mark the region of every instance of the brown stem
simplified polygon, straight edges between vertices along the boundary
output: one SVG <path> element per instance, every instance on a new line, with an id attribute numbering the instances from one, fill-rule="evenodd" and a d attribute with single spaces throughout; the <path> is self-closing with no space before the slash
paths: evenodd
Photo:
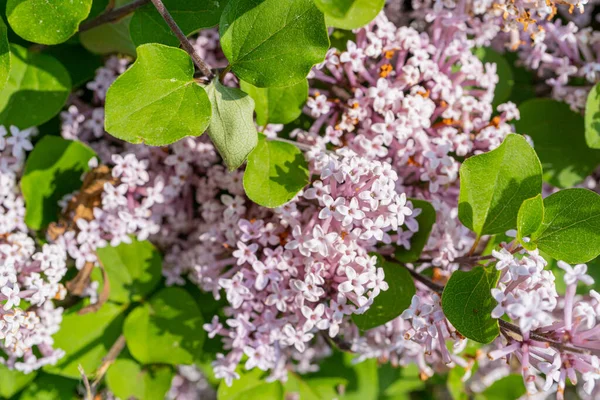
<path id="1" fill-rule="evenodd" d="M 154 5 L 171 30 L 179 40 L 184 50 L 188 52 L 195 64 L 209 81 L 214 77 L 210 67 L 199 56 L 185 34 L 183 32 L 172 17 L 161 0 L 151 0 Z"/>
<path id="2" fill-rule="evenodd" d="M 83 32 L 104 24 L 114 22 L 124 17 L 139 8 L 150 2 L 150 0 L 136 0 L 121 7 L 115 9 L 111 9 L 95 18 L 80 25 L 79 32 Z"/>
<path id="3" fill-rule="evenodd" d="M 81 364 L 78 364 L 78 369 L 82 378 L 84 385 L 86 393 L 85 392 L 84 400 L 93 400 L 93 396 L 92 389 L 91 389 L 89 381 Z"/>
<path id="4" fill-rule="evenodd" d="M 92 388 L 96 388 L 109 368 L 124 348 L 126 344 L 126 340 L 124 335 L 120 335 L 116 342 L 112 346 L 107 354 L 103 359 L 101 364 L 96 373 L 96 376 L 92 385 Z"/>
<path id="5" fill-rule="evenodd" d="M 99 267 L 101 270 L 103 278 L 103 289 L 98 298 L 97 302 L 89 305 L 79 310 L 78 314 L 83 315 L 92 312 L 97 312 L 108 299 L 110 294 L 110 283 L 108 275 L 104 267 L 99 258 L 98 257 Z"/>

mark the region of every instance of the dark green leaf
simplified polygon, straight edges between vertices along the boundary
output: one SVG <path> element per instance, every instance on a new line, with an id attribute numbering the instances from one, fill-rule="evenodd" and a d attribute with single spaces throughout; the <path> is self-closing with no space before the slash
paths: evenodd
<path id="1" fill-rule="evenodd" d="M 218 24 L 223 9 L 227 3 L 227 0 L 164 0 L 163 3 L 177 24 L 187 36 L 203 28 L 208 28 Z M 147 43 L 159 43 L 171 46 L 179 46 L 179 41 L 158 12 L 153 4 L 148 4 L 135 11 L 129 27 L 130 31 L 131 37 L 136 46 Z"/>
<path id="2" fill-rule="evenodd" d="M 126 338 L 128 347 L 134 358 L 143 364 L 159 363 L 174 364 L 191 364 L 200 357 L 206 334 L 202 327 L 203 319 L 199 309 L 193 298 L 184 289 L 172 287 L 164 289 L 151 297 L 150 301 L 134 309 L 128 316 L 124 325 L 123 332 Z"/>
<path id="3" fill-rule="evenodd" d="M 207 129 L 211 115 L 211 105 L 205 90 L 193 80 L 194 66 L 188 54 L 183 50 L 158 44 L 146 44 L 138 47 L 138 57 L 135 63 L 112 84 L 107 93 L 105 127 L 107 132 L 120 139 L 133 143 L 144 143 L 155 146 L 167 145 L 187 136 L 199 136 Z"/>
<path id="4" fill-rule="evenodd" d="M 151 366 L 147 368 L 143 368 L 138 363 L 131 359 L 127 358 L 119 358 L 110 367 L 106 375 L 106 382 L 108 387 L 115 396 L 122 399 L 129 399 L 131 398 L 147 400 L 163 400 L 170 387 L 174 373 L 171 367 L 167 366 Z"/>
<path id="5" fill-rule="evenodd" d="M 532 234 L 531 239 L 539 248 L 553 258 L 573 264 L 587 262 L 597 257 L 600 253 L 600 195 L 587 189 L 576 188 L 562 190 L 551 195 L 544 199 L 544 215 L 542 224 L 539 230 Z"/>
<path id="6" fill-rule="evenodd" d="M 431 203 L 423 200 L 414 199 L 410 199 L 413 205 L 413 209 L 421 209 L 420 213 L 416 218 L 419 225 L 419 229 L 410 239 L 410 249 L 406 249 L 405 247 L 396 246 L 395 257 L 396 259 L 402 262 L 412 262 L 418 260 L 429 238 L 431 231 L 436 220 L 436 212 Z"/>
<path id="7" fill-rule="evenodd" d="M 91 10 L 92 0 L 8 0 L 6 10 L 9 24 L 18 35 L 29 41 L 49 45 L 61 43 L 65 41 L 78 31 L 79 24 L 87 17 Z"/>
<path id="8" fill-rule="evenodd" d="M 460 173 L 459 220 L 478 235 L 502 233 L 516 227 L 517 213 L 523 201 L 540 193 L 542 184 L 542 172 L 540 163 L 533 149 L 522 136 L 512 134 L 506 137 L 501 146 L 487 153 L 468 158 L 461 166 Z"/>
<path id="9" fill-rule="evenodd" d="M 377 263 L 383 268 L 385 275 L 385 279 L 389 287 L 387 291 L 383 291 L 374 299 L 373 303 L 365 313 L 359 315 L 355 313 L 351 318 L 361 330 L 368 330 L 384 324 L 396 318 L 406 309 L 410 307 L 411 301 L 416 292 L 415 284 L 410 274 L 405 268 L 400 265 L 380 260 Z"/>
<path id="10" fill-rule="evenodd" d="M 136 48 L 130 36 L 129 27 L 132 16 L 130 15 L 113 23 L 106 23 L 81 33 L 80 38 L 81 43 L 85 48 L 94 53 L 101 54 L 122 53 L 132 56 L 136 56 Z"/>
<path id="11" fill-rule="evenodd" d="M 251 97 L 239 89 L 224 86 L 216 78 L 213 83 L 206 88 L 212 107 L 212 115 L 207 132 L 229 169 L 233 170 L 241 166 L 250 153 L 257 145 L 258 137 L 255 125 L 253 121 L 254 102 Z"/>
<path id="12" fill-rule="evenodd" d="M 258 88 L 244 81 L 240 82 L 241 88 L 253 98 L 255 105 L 256 121 L 259 126 L 265 126 L 270 123 L 275 124 L 286 124 L 295 120 L 301 115 L 303 107 L 308 96 L 308 83 L 305 79 L 298 84 L 286 87 Z"/>
<path id="13" fill-rule="evenodd" d="M 63 45 L 49 47 L 44 51 L 54 57 L 62 63 L 69 73 L 73 87 L 77 87 L 94 78 L 96 70 L 104 65 L 102 58 L 98 55 L 90 52 L 82 46 L 78 44 L 74 45 L 70 44 L 61 44 Z"/>
<path id="14" fill-rule="evenodd" d="M 81 177 L 83 173 L 89 170 L 88 161 L 96 155 L 92 149 L 78 141 L 70 141 L 57 136 L 45 135 L 36 145 L 27 159 L 23 177 L 21 181 L 21 187 L 26 204 L 26 210 L 25 221 L 31 229 L 38 230 L 47 226 L 50 222 L 57 221 L 60 211 L 58 203 L 64 196 L 81 188 Z"/>
<path id="15" fill-rule="evenodd" d="M 542 163 L 544 172 L 544 180 L 555 186 L 563 188 L 570 187 L 582 181 L 591 173 L 600 162 L 600 151 L 591 149 L 587 145 L 585 138 L 584 117 L 572 111 L 566 103 L 548 99 L 531 99 L 520 105 L 520 121 L 515 121 L 516 131 L 521 134 L 526 134 L 532 137 L 535 149 Z"/>
<path id="16" fill-rule="evenodd" d="M 486 268 L 479 266 L 469 271 L 455 271 L 451 276 L 443 291 L 442 302 L 442 307 L 445 315 L 452 324 L 463 336 L 481 343 L 489 343 L 499 335 L 498 321 L 490 316 L 497 303 L 491 294 L 491 289 L 495 287 L 501 273 L 493 267 Z"/>
<path id="17" fill-rule="evenodd" d="M 261 135 L 257 146 L 249 156 L 243 180 L 244 189 L 248 197 L 257 204 L 271 208 L 281 206 L 289 201 L 304 187 L 309 183 L 309 175 L 307 163 L 301 151 L 295 145 L 285 142 L 268 140 L 265 136 Z"/>
<path id="18" fill-rule="evenodd" d="M 585 136 L 587 145 L 591 148 L 600 149 L 600 82 L 593 87 L 588 95 L 585 113 Z"/>
<path id="19" fill-rule="evenodd" d="M 157 249 L 148 241 L 139 241 L 133 238 L 131 244 L 123 243 L 116 247 L 106 247 L 97 249 L 98 256 L 108 275 L 110 284 L 110 300 L 121 303 L 129 303 L 141 300 L 156 287 L 161 278 L 162 262 L 161 256 Z"/>
<path id="20" fill-rule="evenodd" d="M 498 77 L 498 82 L 495 89 L 493 102 L 493 106 L 496 107 L 509 99 L 514 85 L 514 79 L 512 69 L 510 65 L 506 60 L 503 55 L 490 48 L 478 48 L 475 52 L 476 56 L 484 63 L 490 63 L 495 66 Z"/>
<path id="21" fill-rule="evenodd" d="M 233 70 L 238 77 L 258 87 L 279 86 L 288 86 L 301 82 L 308 74 L 313 65 L 323 61 L 329 46 L 329 41 L 323 15 L 316 7 L 312 0 L 231 0 L 225 8 L 220 21 L 221 46 Z"/>
<path id="22" fill-rule="evenodd" d="M 520 207 L 517 218 L 517 238 L 525 248 L 529 248 L 529 243 L 523 241 L 523 238 L 528 237 L 532 234 L 537 231 L 542 223 L 544 215 L 544 206 L 541 194 L 536 195 L 538 196 L 525 200 Z M 536 248 L 534 245 L 532 249 Z"/>
<path id="23" fill-rule="evenodd" d="M 49 120 L 61 110 L 67 99 L 71 89 L 71 82 L 69 74 L 62 64 L 52 57 L 45 54 L 28 52 L 25 48 L 15 45 L 11 45 L 11 66 L 8 80 L 0 94 L 0 125 L 14 125 L 22 129 L 39 125 Z"/>
<path id="24" fill-rule="evenodd" d="M 353 0 L 351 6 L 341 19 L 330 13 L 326 13 L 326 20 L 327 26 L 332 26 L 338 28 L 350 30 L 359 28 L 366 25 L 376 17 L 383 8 L 385 4 L 385 0 Z"/>
<path id="25" fill-rule="evenodd" d="M 16 394 L 32 382 L 37 377 L 37 371 L 26 374 L 16 370 L 10 370 L 5 366 L 0 364 L 0 397 L 5 398 L 10 398 Z"/>
<path id="26" fill-rule="evenodd" d="M 69 379 L 59 376 L 47 374 L 43 373 L 24 390 L 18 400 L 77 400 L 81 398 L 77 393 L 78 380 Z"/>

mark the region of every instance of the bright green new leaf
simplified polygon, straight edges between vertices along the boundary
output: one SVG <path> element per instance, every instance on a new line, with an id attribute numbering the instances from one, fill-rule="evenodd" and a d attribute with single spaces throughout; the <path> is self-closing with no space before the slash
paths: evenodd
<path id="1" fill-rule="evenodd" d="M 77 389 L 80 378 L 74 379 L 68 379 L 64 377 L 45 373 L 41 373 L 35 381 L 31 382 L 18 398 L 20 400 L 77 400 L 82 398 L 78 394 Z"/>
<path id="2" fill-rule="evenodd" d="M 528 237 L 539 229 L 542 223 L 544 215 L 544 206 L 541 194 L 540 194 L 523 202 L 518 212 L 517 221 L 517 238 L 522 245 L 526 248 L 536 249 L 535 243 L 532 247 L 529 242 L 525 242 L 523 238 Z"/>
<path id="3" fill-rule="evenodd" d="M 463 336 L 481 343 L 489 343 L 499 335 L 498 321 L 490 316 L 497 303 L 491 294 L 491 289 L 496 287 L 500 274 L 493 266 L 486 268 L 479 266 L 469 271 L 455 271 L 451 276 L 443 291 L 442 300 L 442 306 L 444 314 L 452 324 Z"/>
<path id="4" fill-rule="evenodd" d="M 259 126 L 265 126 L 270 123 L 277 124 L 286 124 L 295 120 L 301 115 L 303 107 L 308 97 L 308 81 L 304 80 L 297 84 L 287 87 L 258 88 L 244 81 L 240 82 L 242 90 L 249 94 L 255 102 L 256 121 Z"/>
<path id="5" fill-rule="evenodd" d="M 304 187 L 309 183 L 309 173 L 307 164 L 303 154 L 297 147 L 290 143 L 268 140 L 265 136 L 261 135 L 257 146 L 249 156 L 243 179 L 243 185 L 247 196 L 256 203 L 262 206 L 272 208 L 281 206 L 289 201 Z"/>
<path id="6" fill-rule="evenodd" d="M 562 188 L 568 188 L 584 180 L 600 163 L 600 151 L 591 149 L 587 145 L 585 137 L 584 118 L 579 114 L 572 111 L 566 103 L 554 100 L 537 98 L 526 101 L 519 106 L 520 114 L 520 120 L 515 122 L 516 131 L 521 134 L 525 134 L 531 136 L 536 151 L 543 166 L 544 174 L 544 180 L 555 186 Z"/>
<path id="7" fill-rule="evenodd" d="M 575 188 L 562 190 L 551 195 L 544 199 L 544 215 L 542 225 L 531 237 L 532 241 L 544 252 L 556 260 L 561 260 L 572 264 L 588 262 L 600 255 L 600 195 L 587 189 Z"/>
<path id="8" fill-rule="evenodd" d="M 396 318 L 406 309 L 410 306 L 412 299 L 416 292 L 415 284 L 409 272 L 403 266 L 389 262 L 380 262 L 381 260 L 377 263 L 384 269 L 385 279 L 389 287 L 387 291 L 383 291 L 374 299 L 373 303 L 365 313 L 361 314 L 354 314 L 352 318 L 356 325 L 362 330 L 368 330 L 384 324 Z"/>
<path id="9" fill-rule="evenodd" d="M 257 145 L 258 137 L 255 125 L 253 121 L 254 100 L 240 89 L 224 86 L 216 79 L 206 88 L 212 107 L 212 115 L 207 132 L 229 169 L 233 170 L 241 166 L 250 153 Z"/>
<path id="10" fill-rule="evenodd" d="M 163 363 L 175 365 L 180 364 L 191 364 L 200 357 L 206 334 L 202 327 L 203 323 L 202 315 L 195 301 L 185 290 L 175 287 L 170 287 L 162 290 L 150 298 L 150 300 L 132 311 L 128 316 L 123 327 L 123 332 L 127 341 L 127 346 L 134 358 L 142 364 Z"/>
<path id="11" fill-rule="evenodd" d="M 107 92 L 105 126 L 106 131 L 117 138 L 133 143 L 144 143 L 155 146 L 168 145 L 187 136 L 199 136 L 207 129 L 211 115 L 211 105 L 205 90 L 193 80 L 194 66 L 188 54 L 180 49 L 158 44 L 145 44 L 137 48 L 138 57 L 135 63 L 113 83 Z"/>
<path id="12" fill-rule="evenodd" d="M 95 156 L 95 152 L 90 148 L 81 142 L 67 140 L 57 136 L 46 135 L 38 142 L 26 161 L 24 173 L 21 183 L 21 187 L 26 205 L 25 223 L 32 229 L 38 230 L 47 226 L 50 222 L 57 221 L 61 210 L 58 203 L 64 196 L 81 188 L 81 178 L 83 173 L 89 170 L 88 163 L 91 158 Z"/>
<path id="13" fill-rule="evenodd" d="M 223 9 L 227 3 L 227 0 L 164 0 L 164 5 L 184 34 L 189 35 L 203 28 L 208 28 L 218 24 Z M 148 4 L 135 11 L 129 27 L 132 40 L 137 46 L 147 43 L 159 43 L 171 46 L 179 46 L 179 41 L 161 16 L 158 12 L 153 4 Z"/>
<path id="14" fill-rule="evenodd" d="M 30 52 L 24 48 L 16 45 L 11 45 L 11 66 L 8 80 L 0 94 L 0 125 L 14 125 L 22 129 L 39 125 L 49 120 L 59 113 L 66 101 L 71 89 L 71 80 L 68 72 L 61 63 L 51 56 L 45 54 Z"/>
<path id="15" fill-rule="evenodd" d="M 495 88 L 493 103 L 494 108 L 499 105 L 506 102 L 510 97 L 513 88 L 515 83 L 511 65 L 509 63 L 502 54 L 490 48 L 477 48 L 474 53 L 484 64 L 489 63 L 496 68 L 496 72 L 498 75 L 498 82 Z"/>
<path id="16" fill-rule="evenodd" d="M 316 5 L 324 14 L 337 18 L 343 18 L 348 13 L 355 2 L 355 0 L 314 0 Z"/>
<path id="17" fill-rule="evenodd" d="M 459 220 L 478 235 L 502 233 L 516 227 L 517 213 L 523 201 L 540 193 L 542 184 L 542 171 L 540 163 L 533 149 L 521 135 L 510 134 L 498 148 L 487 153 L 468 158 L 461 166 L 460 173 Z"/>
<path id="18" fill-rule="evenodd" d="M 37 370 L 28 374 L 15 370 L 9 370 L 5 365 L 0 365 L 0 397 L 5 398 L 10 398 L 19 392 L 37 377 Z"/>
<path id="19" fill-rule="evenodd" d="M 356 29 L 366 25 L 376 17 L 383 8 L 385 4 L 385 0 L 353 0 L 352 4 L 343 17 L 337 17 L 334 15 L 326 12 L 326 25 L 347 30 Z"/>
<path id="20" fill-rule="evenodd" d="M 121 334 L 125 307 L 108 302 L 103 305 L 97 312 L 80 315 L 76 309 L 72 308 L 64 314 L 59 332 L 53 335 L 55 348 L 64 350 L 66 354 L 56 365 L 46 365 L 43 370 L 51 373 L 73 378 L 78 380 L 82 377 L 77 366 L 81 364 L 88 376 L 93 376 L 96 370 L 114 343 Z"/>
<path id="21" fill-rule="evenodd" d="M 169 390 L 174 373 L 172 367 L 168 366 L 151 366 L 144 368 L 130 358 L 118 358 L 110 367 L 106 374 L 106 382 L 108 387 L 115 396 L 122 399 L 128 399 L 161 400 L 165 399 L 166 392 Z"/>
<path id="22" fill-rule="evenodd" d="M 8 21 L 13 30 L 21 37 L 32 42 L 49 45 L 58 44 L 65 41 L 78 31 L 79 24 L 87 17 L 91 10 L 92 0 L 8 0 L 6 10 Z"/>
<path id="23" fill-rule="evenodd" d="M 110 284 L 110 300 L 121 303 L 129 303 L 141 300 L 156 287 L 161 278 L 162 260 L 160 253 L 149 241 L 139 241 L 134 238 L 130 244 L 123 243 L 116 247 L 109 246 L 97 249 L 98 256 L 108 275 Z"/>
<path id="24" fill-rule="evenodd" d="M 489 400 L 495 400 L 518 399 L 526 394 L 526 389 L 521 375 L 516 374 L 512 374 L 497 380 L 482 393 L 482 399 Z"/>
<path id="25" fill-rule="evenodd" d="M 240 78 L 258 87 L 279 86 L 288 86 L 298 83 L 306 78 L 311 68 L 316 64 L 323 61 L 329 46 L 329 41 L 323 14 L 318 9 L 312 0 L 230 0 L 223 12 L 219 26 L 223 51 L 236 75 Z"/>
<path id="26" fill-rule="evenodd" d="M 0 19 L 0 90 L 2 90 L 8 79 L 10 71 L 10 49 L 8 39 L 8 32 L 7 27 L 1 17 Z"/>
<path id="27" fill-rule="evenodd" d="M 597 83 L 590 91 L 588 95 L 585 112 L 585 136 L 587 145 L 591 148 L 600 149 L 600 83 Z"/>
<path id="28" fill-rule="evenodd" d="M 277 381 L 273 382 L 266 382 L 263 376 L 265 373 L 257 368 L 250 371 L 243 371 L 239 368 L 237 372 L 240 374 L 240 379 L 234 381 L 230 387 L 223 380 L 219 385 L 217 395 L 217 400 L 244 400 L 283 399 L 283 388 L 281 382 Z"/>
<path id="29" fill-rule="evenodd" d="M 420 209 L 419 213 L 416 217 L 419 227 L 418 231 L 410 238 L 410 248 L 408 249 L 402 246 L 396 246 L 395 258 L 402 262 L 413 262 L 419 259 L 424 248 L 427 243 L 430 234 L 436 219 L 436 212 L 431 203 L 423 200 L 414 199 L 410 199 L 414 210 Z"/>

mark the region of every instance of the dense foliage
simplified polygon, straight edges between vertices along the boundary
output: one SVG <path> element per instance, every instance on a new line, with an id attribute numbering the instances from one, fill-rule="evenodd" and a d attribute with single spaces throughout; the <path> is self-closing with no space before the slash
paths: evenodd
<path id="1" fill-rule="evenodd" d="M 595 290 L 600 271 L 600 29 L 599 0 L 47 0 L 3 0 L 0 24 L 0 398 L 15 399 L 96 399 L 371 399 L 448 398 L 453 399 L 600 398 L 600 294 Z"/>

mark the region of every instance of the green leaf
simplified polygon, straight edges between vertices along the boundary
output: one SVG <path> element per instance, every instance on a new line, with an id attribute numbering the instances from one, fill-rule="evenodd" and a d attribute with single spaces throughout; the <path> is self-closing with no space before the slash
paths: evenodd
<path id="1" fill-rule="evenodd" d="M 55 348 L 64 350 L 66 354 L 56 365 L 44 367 L 44 371 L 80 380 L 81 376 L 77 366 L 81 364 L 87 376 L 93 376 L 101 362 L 117 339 L 121 335 L 125 307 L 108 302 L 103 305 L 97 312 L 80 315 L 77 310 L 72 308 L 64 314 L 59 332 L 53 335 Z"/>
<path id="2" fill-rule="evenodd" d="M 531 239 L 539 248 L 550 256 L 558 260 L 562 260 L 570 264 L 585 263 L 600 255 L 600 195 L 587 189 L 575 188 L 562 190 L 551 195 L 544 199 L 544 212 L 543 221 L 539 229 L 532 235 Z"/>
<path id="3" fill-rule="evenodd" d="M 308 81 L 304 80 L 297 84 L 287 87 L 258 88 L 244 81 L 239 82 L 242 90 L 249 94 L 255 102 L 256 121 L 259 126 L 265 126 L 270 123 L 277 124 L 286 124 L 295 120 L 301 115 L 303 107 L 308 97 Z"/>
<path id="4" fill-rule="evenodd" d="M 174 373 L 171 367 L 167 366 L 152 366 L 143 369 L 138 363 L 131 359 L 125 358 L 119 358 L 110 367 L 106 375 L 106 382 L 108 387 L 118 398 L 125 399 L 163 400 L 170 387 Z"/>
<path id="5" fill-rule="evenodd" d="M 231 0 L 225 8 L 220 21 L 221 46 L 233 70 L 239 78 L 259 87 L 278 86 L 289 86 L 304 80 L 313 66 L 323 61 L 329 46 L 329 41 L 323 14 L 317 9 L 312 0 Z"/>
<path id="6" fill-rule="evenodd" d="M 498 77 L 498 82 L 495 88 L 493 103 L 494 108 L 501 104 L 506 102 L 510 97 L 513 88 L 515 83 L 512 69 L 510 65 L 503 55 L 488 47 L 475 49 L 475 55 L 484 63 L 490 63 L 495 66 Z"/>
<path id="7" fill-rule="evenodd" d="M 91 10 L 92 0 L 8 0 L 6 10 L 8 21 L 14 31 L 20 36 L 29 41 L 49 45 L 58 44 L 65 41 L 78 31 L 79 24 L 87 17 Z"/>
<path id="8" fill-rule="evenodd" d="M 329 15 L 336 18 L 343 18 L 349 11 L 355 2 L 355 0 L 314 0 L 316 5 L 324 14 Z"/>
<path id="9" fill-rule="evenodd" d="M 132 17 L 133 16 L 129 15 L 113 23 L 106 23 L 96 27 L 80 33 L 80 39 L 81 43 L 85 48 L 94 53 L 101 54 L 121 53 L 132 56 L 136 56 L 136 47 L 131 38 L 129 27 Z"/>
<path id="10" fill-rule="evenodd" d="M 69 73 L 73 87 L 78 87 L 91 80 L 95 77 L 96 70 L 104 65 L 103 59 L 98 55 L 90 52 L 82 46 L 78 44 L 75 45 L 66 43 L 61 45 L 48 47 L 44 51 L 57 59 L 66 69 Z"/>
<path id="11" fill-rule="evenodd" d="M 388 291 L 381 291 L 367 311 L 361 315 L 355 314 L 351 317 L 356 325 L 362 330 L 368 330 L 384 324 L 396 318 L 406 309 L 410 307 L 411 301 L 416 292 L 415 284 L 409 272 L 403 266 L 379 259 L 378 262 L 383 269 L 385 274 L 385 280 L 389 286 Z"/>
<path id="12" fill-rule="evenodd" d="M 478 235 L 502 233 L 516 226 L 517 213 L 523 201 L 540 193 L 542 184 L 542 172 L 540 163 L 533 149 L 522 136 L 513 134 L 507 136 L 503 143 L 498 148 L 487 153 L 468 158 L 460 167 L 459 220 Z"/>
<path id="13" fill-rule="evenodd" d="M 600 149 L 600 83 L 597 83 L 590 91 L 588 95 L 585 112 L 585 136 L 587 145 L 591 148 L 596 149 Z"/>
<path id="14" fill-rule="evenodd" d="M 469 397 L 465 391 L 465 384 L 462 380 L 465 373 L 465 369 L 459 366 L 453 367 L 448 374 L 447 382 L 446 386 L 451 395 L 453 400 L 469 400 Z"/>
<path id="15" fill-rule="evenodd" d="M 479 266 L 469 271 L 455 271 L 451 276 L 443 291 L 442 300 L 442 306 L 444 314 L 452 324 L 463 336 L 481 343 L 489 343 L 499 335 L 498 321 L 490 316 L 497 303 L 491 294 L 491 289 L 495 287 L 501 273 L 493 267 L 486 268 Z"/>
<path id="16" fill-rule="evenodd" d="M 21 187 L 26 204 L 25 222 L 31 229 L 38 230 L 46 226 L 51 222 L 58 220 L 60 209 L 58 202 L 66 195 L 80 189 L 82 184 L 81 175 L 89 170 L 88 161 L 96 155 L 92 149 L 80 142 L 67 140 L 57 136 L 45 135 L 36 145 L 26 161 L 24 173 L 21 183 Z"/>
<path id="17" fill-rule="evenodd" d="M 240 89 L 224 86 L 216 79 L 206 88 L 212 107 L 212 117 L 207 132 L 229 169 L 233 170 L 241 166 L 252 150 L 256 147 L 258 139 L 256 128 L 253 120 L 254 100 Z"/>
<path id="18" fill-rule="evenodd" d="M 262 206 L 272 208 L 281 206 L 289 201 L 304 187 L 309 183 L 309 173 L 307 164 L 303 154 L 295 145 L 285 142 L 268 140 L 265 136 L 261 135 L 257 146 L 249 156 L 243 179 L 243 183 L 246 194 L 251 200 Z"/>
<path id="19" fill-rule="evenodd" d="M 419 259 L 424 248 L 427 243 L 430 234 L 434 224 L 436 221 L 436 212 L 431 203 L 423 200 L 413 199 L 408 199 L 413 205 L 413 209 L 421 209 L 420 213 L 416 218 L 419 225 L 419 229 L 410 239 L 410 250 L 404 247 L 396 246 L 395 257 L 398 261 L 405 262 L 413 262 Z"/>
<path id="20" fill-rule="evenodd" d="M 28 374 L 15 370 L 10 370 L 5 366 L 0 364 L 0 397 L 5 398 L 10 398 L 27 386 L 37 377 L 37 370 Z"/>
<path id="21" fill-rule="evenodd" d="M 107 93 L 105 127 L 107 132 L 116 137 L 131 143 L 144 143 L 155 146 L 168 145 L 187 136 L 200 136 L 207 128 L 211 115 L 211 106 L 206 92 L 193 80 L 194 66 L 188 54 L 183 50 L 158 44 L 146 44 L 138 47 L 138 57 L 135 63 L 112 84 Z"/>
<path id="22" fill-rule="evenodd" d="M 385 0 L 353 0 L 349 9 L 342 18 L 338 17 L 332 14 L 326 13 L 326 20 L 327 26 L 330 26 L 347 30 L 356 29 L 366 25 L 376 17 L 383 8 L 385 4 Z"/>
<path id="23" fill-rule="evenodd" d="M 267 383 L 263 377 L 264 372 L 256 368 L 250 371 L 237 370 L 240 375 L 240 379 L 234 380 L 230 387 L 223 380 L 219 385 L 217 395 L 217 400 L 278 400 L 283 398 L 283 389 L 282 384 L 278 381 Z"/>
<path id="24" fill-rule="evenodd" d="M 401 368 L 401 378 L 386 388 L 384 394 L 386 399 L 392 399 L 396 400 L 403 399 L 407 400 L 411 399 L 410 393 L 421 390 L 425 388 L 425 383 L 420 378 L 420 372 L 418 367 L 413 363 Z"/>
<path id="25" fill-rule="evenodd" d="M 483 397 L 487 400 L 495 400 L 518 399 L 526 394 L 526 389 L 521 375 L 512 374 L 497 380 L 482 393 Z"/>
<path id="26" fill-rule="evenodd" d="M 0 94 L 0 125 L 14 125 L 22 129 L 39 125 L 49 120 L 61 110 L 67 99 L 71 89 L 71 80 L 68 72 L 61 63 L 51 56 L 45 54 L 29 52 L 24 48 L 16 45 L 11 45 L 11 67 L 8 80 Z"/>
<path id="27" fill-rule="evenodd" d="M 139 241 L 134 238 L 131 244 L 123 243 L 116 247 L 106 247 L 97 249 L 98 256 L 108 275 L 110 284 L 110 300 L 121 303 L 129 303 L 141 300 L 156 287 L 161 278 L 162 260 L 160 253 L 149 241 Z"/>
<path id="28" fill-rule="evenodd" d="M 77 393 L 78 380 L 69 379 L 59 376 L 47 374 L 44 373 L 39 375 L 37 379 L 28 385 L 27 389 L 20 395 L 19 400 L 76 400 L 81 398 Z"/>
<path id="29" fill-rule="evenodd" d="M 1 17 L 0 20 L 0 90 L 2 90 L 7 81 L 9 77 L 10 69 L 10 49 L 8 39 L 8 34 L 7 27 Z"/>
<path id="30" fill-rule="evenodd" d="M 545 181 L 557 187 L 564 188 L 570 187 L 584 180 L 595 168 L 600 162 L 600 151 L 591 149 L 587 145 L 585 138 L 584 118 L 579 114 L 572 111 L 566 103 L 548 99 L 531 99 L 520 105 L 520 120 L 515 122 L 516 131 L 521 134 L 528 134 L 533 140 L 535 149 L 543 166 L 544 173 L 543 177 Z"/>
<path id="31" fill-rule="evenodd" d="M 218 24 L 223 9 L 227 3 L 227 0 L 164 0 L 164 5 L 185 35 L 189 35 L 203 28 L 207 28 L 212 27 Z M 135 11 L 129 27 L 132 40 L 137 46 L 147 43 L 159 43 L 171 46 L 179 46 L 179 41 L 158 12 L 153 4 L 148 4 Z"/>
<path id="32" fill-rule="evenodd" d="M 150 301 L 134 309 L 128 316 L 125 322 L 123 330 L 129 350 L 135 359 L 144 364 L 163 363 L 175 365 L 180 364 L 191 364 L 200 357 L 203 343 L 206 335 L 202 327 L 203 319 L 199 309 L 193 298 L 184 289 L 173 287 L 164 289 L 151 297 Z"/>
<path id="33" fill-rule="evenodd" d="M 544 206 L 541 194 L 538 195 L 530 199 L 525 200 L 522 204 L 518 212 L 517 221 L 517 238 L 522 245 L 526 248 L 530 248 L 530 244 L 522 240 L 523 238 L 528 237 L 539 229 L 542 223 L 544 215 Z M 536 249 L 534 245 L 531 249 L 532 250 Z"/>

